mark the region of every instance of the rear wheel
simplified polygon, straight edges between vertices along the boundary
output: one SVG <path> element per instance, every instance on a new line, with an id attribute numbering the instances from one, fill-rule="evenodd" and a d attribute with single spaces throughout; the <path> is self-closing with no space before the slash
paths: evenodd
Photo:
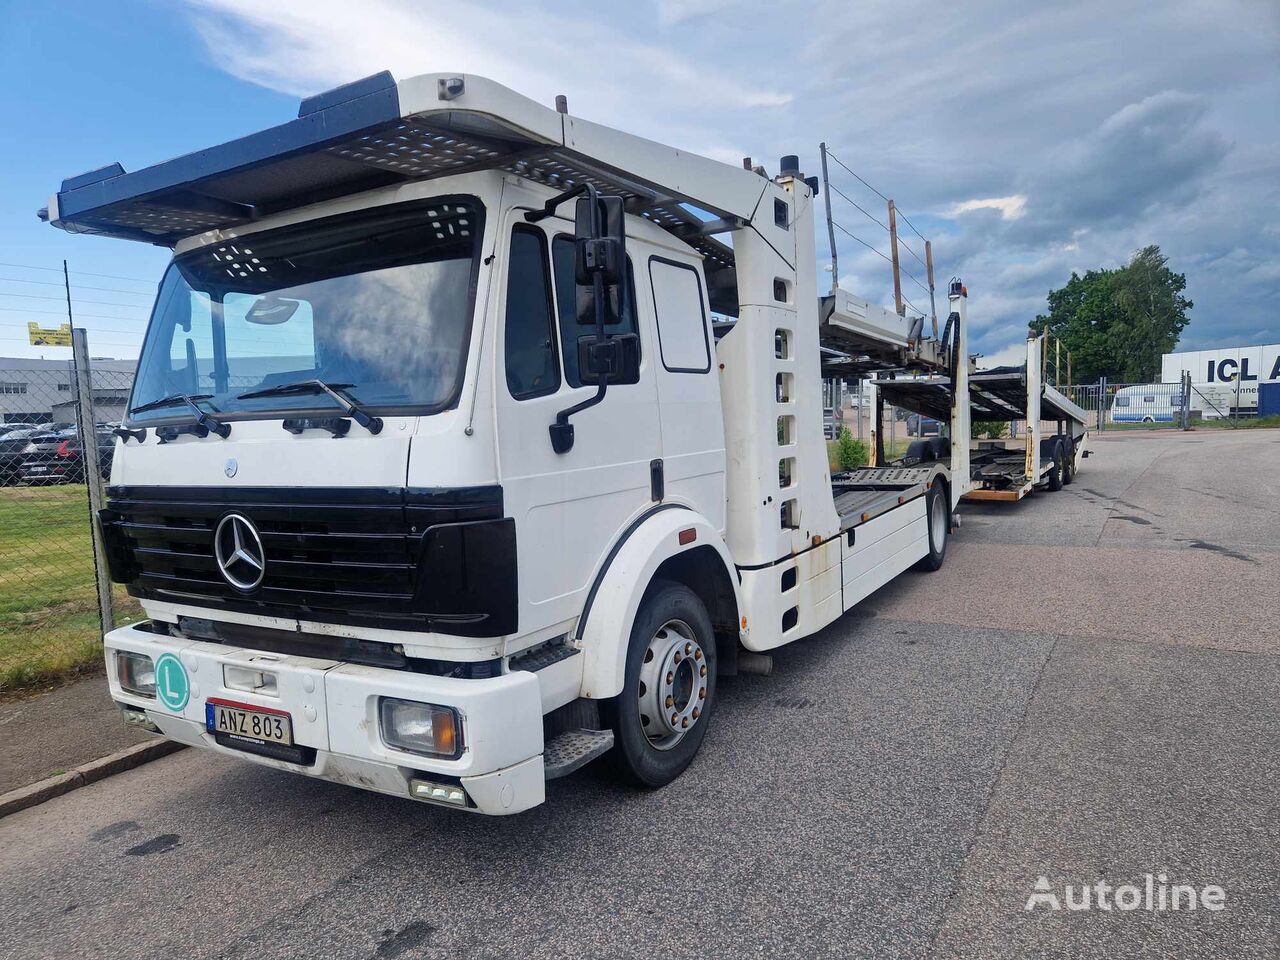
<path id="1" fill-rule="evenodd" d="M 649 788 L 661 787 L 678 777 L 692 760 L 700 746 L 715 705 L 716 679 L 716 646 L 709 615 L 699 597 L 685 585 L 657 580 L 650 588 L 635 619 L 628 648 L 625 680 L 622 693 L 608 704 L 604 713 L 615 733 L 615 747 L 611 755 L 614 770 L 624 780 Z"/>
<path id="2" fill-rule="evenodd" d="M 945 559 L 949 527 L 950 506 L 947 500 L 945 488 L 942 483 L 935 481 L 926 494 L 926 508 L 929 552 L 915 565 L 919 569 L 932 572 L 941 568 Z"/>
<path id="3" fill-rule="evenodd" d="M 1064 456 L 1063 465 L 1062 481 L 1064 485 L 1070 484 L 1074 479 L 1075 464 L 1074 447 L 1074 440 L 1064 436 L 1062 443 L 1062 448 Z"/>
<path id="4" fill-rule="evenodd" d="M 1063 486 L 1064 455 L 1062 442 L 1054 442 L 1052 449 L 1052 465 L 1047 476 L 1047 485 L 1049 491 L 1060 491 Z"/>

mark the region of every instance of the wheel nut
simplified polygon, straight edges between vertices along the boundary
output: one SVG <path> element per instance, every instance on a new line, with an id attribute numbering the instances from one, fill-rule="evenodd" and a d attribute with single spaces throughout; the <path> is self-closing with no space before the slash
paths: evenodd
<path id="1" fill-rule="evenodd" d="M 674 655 L 674 662 L 679 664 L 683 658 L 682 652 L 677 651 Z"/>
<path id="2" fill-rule="evenodd" d="M 700 714 L 700 709 L 696 707 L 692 712 L 692 716 L 695 720 L 699 718 Z"/>
<path id="3" fill-rule="evenodd" d="M 673 705 L 674 701 L 673 696 L 669 695 L 666 698 L 665 705 L 670 709 Z"/>
<path id="4" fill-rule="evenodd" d="M 699 700 L 705 699 L 706 693 L 706 688 L 700 688 L 698 696 Z"/>
<path id="5" fill-rule="evenodd" d="M 672 712 L 671 718 L 671 722 L 673 726 L 678 720 L 678 714 Z"/>
<path id="6" fill-rule="evenodd" d="M 685 643 L 684 654 L 691 654 L 693 649 L 691 643 Z"/>
<path id="7" fill-rule="evenodd" d="M 674 673 L 671 671 L 669 671 L 666 676 L 666 684 L 671 685 L 674 680 Z"/>
<path id="8" fill-rule="evenodd" d="M 682 729 L 688 728 L 689 724 L 689 719 L 690 718 L 686 717 L 682 719 L 681 724 Z"/>
<path id="9" fill-rule="evenodd" d="M 707 669 L 705 664 L 700 667 L 699 676 L 705 677 L 707 673 Z M 670 682 L 670 680 L 667 681 Z"/>
<path id="10" fill-rule="evenodd" d="M 700 648 L 695 651 L 693 655 L 696 660 L 701 660 L 703 655 L 701 648 Z"/>

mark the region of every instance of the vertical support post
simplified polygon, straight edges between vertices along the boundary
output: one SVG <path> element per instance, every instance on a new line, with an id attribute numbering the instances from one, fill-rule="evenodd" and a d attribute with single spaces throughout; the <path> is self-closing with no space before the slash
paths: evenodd
<path id="1" fill-rule="evenodd" d="M 1026 412 L 1027 430 L 1025 440 L 1025 473 L 1027 481 L 1034 483 L 1038 481 L 1040 464 L 1039 451 L 1041 435 L 1041 402 L 1046 338 L 1033 336 L 1027 340 L 1027 401 Z"/>
<path id="2" fill-rule="evenodd" d="M 870 461 L 869 466 L 876 467 L 884 465 L 883 425 L 883 402 L 878 389 L 874 383 L 870 383 L 870 446 L 869 455 Z"/>
<path id="3" fill-rule="evenodd" d="M 950 286 L 948 293 L 949 311 L 956 316 L 955 339 L 951 346 L 953 352 L 952 369 L 952 395 L 951 418 L 949 426 L 951 481 L 951 505 L 954 510 L 959 504 L 961 497 L 972 489 L 970 444 L 972 435 L 972 415 L 969 382 L 969 361 L 967 341 L 967 289 L 958 277 Z"/>
<path id="4" fill-rule="evenodd" d="M 1182 371 L 1182 377 L 1181 392 L 1182 396 L 1181 405 L 1182 430 L 1186 431 L 1190 431 L 1190 412 L 1191 376 L 1189 371 Z"/>
<path id="5" fill-rule="evenodd" d="M 936 310 L 934 269 L 931 248 L 931 241 L 925 239 L 925 252 L 928 284 L 930 295 L 930 300 L 932 323 L 932 336 L 934 340 L 938 340 L 939 330 Z"/>
<path id="6" fill-rule="evenodd" d="M 105 634 L 114 628 L 111 587 L 105 556 L 105 547 L 99 521 L 99 512 L 104 506 L 103 487 L 100 472 L 100 457 L 97 444 L 87 332 L 81 328 L 72 328 L 73 359 L 75 372 L 78 430 L 80 436 L 81 454 L 89 503 L 97 595 L 102 629 Z"/>
<path id="7" fill-rule="evenodd" d="M 1101 376 L 1099 382 L 1099 412 L 1098 416 L 1099 420 L 1098 425 L 1099 432 L 1104 432 L 1106 428 L 1107 398 L 1107 377 Z"/>
<path id="8" fill-rule="evenodd" d="M 891 251 L 891 259 L 896 313 L 900 316 L 905 316 L 904 302 L 902 296 L 899 255 L 897 238 L 896 215 L 896 209 L 894 201 L 891 199 L 887 201 Z"/>
<path id="9" fill-rule="evenodd" d="M 1061 388 L 1061 343 L 1060 339 L 1054 338 L 1055 350 L 1055 387 Z"/>
<path id="10" fill-rule="evenodd" d="M 820 149 L 822 184 L 822 191 L 824 199 L 831 260 L 831 292 L 835 292 L 838 286 L 838 260 L 831 206 L 831 194 L 828 181 L 827 148 L 825 142 L 821 142 Z"/>

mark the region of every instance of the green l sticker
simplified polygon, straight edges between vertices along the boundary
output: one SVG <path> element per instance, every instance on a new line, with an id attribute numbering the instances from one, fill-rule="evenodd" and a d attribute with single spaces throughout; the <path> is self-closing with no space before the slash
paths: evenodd
<path id="1" fill-rule="evenodd" d="M 157 695 L 161 702 L 173 712 L 180 712 L 188 703 L 190 691 L 186 671 L 178 658 L 170 653 L 164 653 L 155 661 L 155 671 Z"/>

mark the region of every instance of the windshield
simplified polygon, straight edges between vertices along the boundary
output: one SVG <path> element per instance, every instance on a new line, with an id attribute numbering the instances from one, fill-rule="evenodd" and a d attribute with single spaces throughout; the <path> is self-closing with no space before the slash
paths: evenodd
<path id="1" fill-rule="evenodd" d="M 306 379 L 338 384 L 363 408 L 403 414 L 437 412 L 454 404 L 460 389 L 470 327 L 483 208 L 476 198 L 454 197 L 401 205 L 274 230 L 229 242 L 212 244 L 174 260 L 165 275 L 143 349 L 129 409 L 177 395 L 205 397 L 200 406 L 211 413 L 251 418 L 310 409 L 327 411 L 340 406 L 321 390 L 244 399 L 241 395 Z M 191 418 L 189 405 L 178 402 L 129 416 L 133 422 Z"/>

